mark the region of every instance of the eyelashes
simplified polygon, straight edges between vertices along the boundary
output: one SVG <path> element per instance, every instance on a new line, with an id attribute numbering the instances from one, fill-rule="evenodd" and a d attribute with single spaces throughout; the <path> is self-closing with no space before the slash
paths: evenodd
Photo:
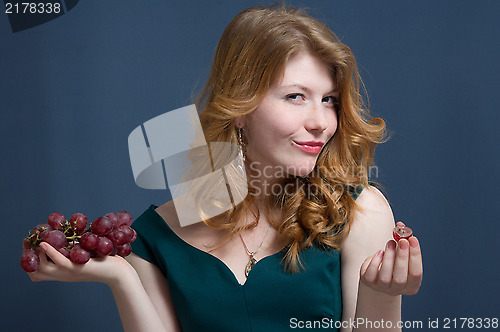
<path id="1" fill-rule="evenodd" d="M 332 104 L 334 105 L 338 105 L 339 103 L 339 98 L 334 96 L 327 96 L 322 99 L 323 103 L 325 100 L 325 99 L 329 99 Z"/>
<path id="2" fill-rule="evenodd" d="M 305 96 L 303 94 L 297 93 L 291 93 L 293 94 L 289 94 L 285 96 L 285 99 L 288 100 L 298 100 L 299 96 L 302 100 L 305 100 Z"/>
<path id="3" fill-rule="evenodd" d="M 284 99 L 289 100 L 295 102 L 305 101 L 306 99 L 304 94 L 300 93 L 290 93 L 292 94 L 287 94 Z M 323 97 L 321 101 L 333 105 L 336 109 L 339 105 L 339 98 L 334 96 L 325 96 L 327 97 Z"/>

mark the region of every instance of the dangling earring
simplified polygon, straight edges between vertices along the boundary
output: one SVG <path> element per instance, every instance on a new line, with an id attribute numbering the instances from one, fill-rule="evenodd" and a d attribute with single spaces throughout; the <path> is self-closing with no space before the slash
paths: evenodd
<path id="1" fill-rule="evenodd" d="M 240 156 L 244 162 L 246 159 L 246 147 L 243 141 L 243 132 L 242 128 L 236 128 L 237 139 L 239 147 L 239 152 Z"/>

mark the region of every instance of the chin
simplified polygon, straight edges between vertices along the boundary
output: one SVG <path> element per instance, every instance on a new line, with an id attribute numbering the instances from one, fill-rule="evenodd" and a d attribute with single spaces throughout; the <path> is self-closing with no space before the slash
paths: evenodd
<path id="1" fill-rule="evenodd" d="M 289 172 L 287 173 L 291 175 L 303 177 L 308 175 L 311 174 L 315 166 L 315 162 L 313 163 L 306 163 L 298 165 L 292 165 L 288 167 Z"/>

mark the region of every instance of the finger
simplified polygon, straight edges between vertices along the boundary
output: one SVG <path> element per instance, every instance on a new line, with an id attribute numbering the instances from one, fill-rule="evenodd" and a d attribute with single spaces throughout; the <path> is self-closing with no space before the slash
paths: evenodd
<path id="1" fill-rule="evenodd" d="M 394 261 L 396 253 L 396 242 L 392 240 L 387 242 L 384 256 L 380 270 L 380 272 L 378 276 L 377 283 L 380 287 L 385 289 L 389 288 L 392 280 L 393 275 L 393 271 Z"/>
<path id="2" fill-rule="evenodd" d="M 27 273 L 32 282 L 37 282 L 43 280 L 40 277 L 40 273 L 38 270 L 34 272 Z"/>
<path id="3" fill-rule="evenodd" d="M 372 284 L 376 282 L 380 264 L 384 256 L 384 252 L 383 250 L 379 250 L 375 255 L 370 258 L 366 259 L 364 263 L 363 264 L 365 267 L 362 266 L 362 272 L 363 270 L 362 276 L 363 280 L 367 283 Z"/>
<path id="4" fill-rule="evenodd" d="M 47 256 L 44 250 L 39 246 L 36 250 L 40 259 L 40 268 L 38 269 L 46 268 L 44 267 L 51 266 L 49 265 L 54 263 L 47 257 Z"/>
<path id="5" fill-rule="evenodd" d="M 56 267 L 56 265 L 51 261 L 48 260 L 51 259 L 47 257 L 44 250 L 40 247 L 37 250 L 40 261 L 39 268 L 35 271 L 31 273 L 29 273 L 30 279 L 33 281 L 41 281 L 54 280 L 50 277 Z"/>
<path id="6" fill-rule="evenodd" d="M 53 261 L 55 263 L 58 265 L 64 266 L 68 264 L 69 260 L 61 253 L 52 246 L 46 242 L 42 242 L 39 246 L 48 257 L 50 257 Z"/>
<path id="7" fill-rule="evenodd" d="M 421 251 L 418 239 L 415 237 L 411 237 L 409 240 L 409 246 L 410 244 L 409 253 L 408 280 L 405 292 L 406 295 L 412 295 L 418 292 L 421 284 L 423 273 L 423 267 L 422 260 Z"/>
<path id="8" fill-rule="evenodd" d="M 368 266 L 371 261 L 371 260 L 373 257 L 374 256 L 369 256 L 371 257 L 366 258 L 364 262 L 363 262 L 360 270 L 360 274 L 362 277 L 365 273 Z"/>
<path id="9" fill-rule="evenodd" d="M 391 290 L 398 294 L 401 294 L 407 285 L 408 277 L 409 253 L 409 242 L 405 239 L 401 239 L 398 243 L 398 247 L 396 251 L 396 256 L 394 266 L 393 279 L 391 285 Z"/>

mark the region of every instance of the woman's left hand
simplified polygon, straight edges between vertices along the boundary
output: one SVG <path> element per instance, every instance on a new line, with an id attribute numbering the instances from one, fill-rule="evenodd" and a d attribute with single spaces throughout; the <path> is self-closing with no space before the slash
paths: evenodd
<path id="1" fill-rule="evenodd" d="M 360 281 L 367 286 L 377 291 L 383 292 L 392 295 L 412 295 L 417 293 L 421 284 L 423 274 L 422 259 L 420 247 L 418 239 L 413 236 L 408 240 L 402 239 L 397 243 L 393 240 L 388 241 L 386 245 L 385 250 L 381 250 L 374 255 L 367 258 L 364 262 L 361 267 Z M 398 224 L 405 225 L 399 221 Z"/>

